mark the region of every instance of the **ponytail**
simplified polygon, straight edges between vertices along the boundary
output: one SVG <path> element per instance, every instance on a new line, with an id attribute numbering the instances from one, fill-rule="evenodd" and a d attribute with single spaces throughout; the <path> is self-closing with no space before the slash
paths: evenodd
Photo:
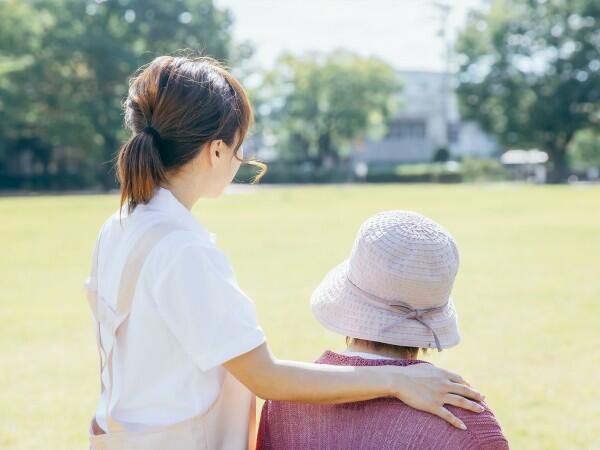
<path id="1" fill-rule="evenodd" d="M 165 169 L 161 158 L 157 140 L 154 135 L 145 130 L 134 135 L 120 149 L 117 162 L 117 172 L 118 180 L 121 186 L 121 194 L 120 207 L 128 202 L 128 213 L 132 213 L 136 206 L 140 204 L 146 204 L 152 197 L 156 188 L 165 180 Z"/>

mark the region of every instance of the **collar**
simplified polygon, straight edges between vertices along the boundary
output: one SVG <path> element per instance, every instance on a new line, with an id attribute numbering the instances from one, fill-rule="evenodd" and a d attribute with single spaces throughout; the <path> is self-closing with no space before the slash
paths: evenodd
<path id="1" fill-rule="evenodd" d="M 372 355 L 378 357 L 375 359 L 369 358 L 365 358 L 361 356 L 347 355 L 342 353 L 338 353 L 327 350 L 314 362 L 321 364 L 324 364 L 346 366 L 375 366 L 388 365 L 407 366 L 417 364 L 430 364 L 429 362 L 421 360 L 392 359 L 377 355 Z"/>
<path id="2" fill-rule="evenodd" d="M 136 207 L 136 210 L 154 212 L 166 215 L 171 219 L 188 229 L 197 233 L 203 237 L 214 243 L 216 242 L 216 236 L 207 230 L 181 202 L 175 197 L 171 191 L 163 187 L 157 187 L 153 196 L 147 204 L 141 204 Z"/>
<path id="3" fill-rule="evenodd" d="M 360 352 L 352 351 L 347 349 L 341 353 L 342 355 L 350 357 L 360 357 L 364 359 L 375 359 L 373 360 L 382 359 L 388 360 L 395 359 L 390 357 L 382 355 L 371 353 L 364 352 Z"/>

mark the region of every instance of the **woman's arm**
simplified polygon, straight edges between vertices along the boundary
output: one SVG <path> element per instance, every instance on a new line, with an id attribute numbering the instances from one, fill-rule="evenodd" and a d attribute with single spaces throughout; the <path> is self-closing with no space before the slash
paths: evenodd
<path id="1" fill-rule="evenodd" d="M 469 386 L 460 376 L 428 364 L 419 364 L 406 367 L 392 366 L 367 367 L 338 366 L 281 360 L 274 358 L 266 343 L 225 363 L 225 368 L 241 382 L 259 397 L 268 400 L 284 400 L 317 403 L 345 403 L 389 396 L 394 396 L 416 409 L 428 412 L 440 417 L 458 428 L 466 429 L 463 423 L 445 408 L 444 404 L 450 404 L 477 412 L 483 411 L 483 407 L 465 397 L 480 401 L 484 397 Z"/>

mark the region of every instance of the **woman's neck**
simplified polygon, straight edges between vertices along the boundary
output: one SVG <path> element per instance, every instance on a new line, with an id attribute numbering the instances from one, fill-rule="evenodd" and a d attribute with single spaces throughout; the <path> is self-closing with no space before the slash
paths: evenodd
<path id="1" fill-rule="evenodd" d="M 416 355 L 410 355 L 406 353 L 408 352 L 397 351 L 390 349 L 383 348 L 376 350 L 366 343 L 360 342 L 353 342 L 346 348 L 350 351 L 354 352 L 365 353 L 397 359 L 403 359 L 412 360 L 416 359 Z"/>
<path id="2" fill-rule="evenodd" d="M 183 179 L 174 178 L 164 183 L 161 187 L 169 190 L 177 200 L 189 210 L 191 210 L 194 205 L 197 201 L 199 197 L 195 193 L 193 189 L 190 189 L 189 183 L 186 183 Z"/>

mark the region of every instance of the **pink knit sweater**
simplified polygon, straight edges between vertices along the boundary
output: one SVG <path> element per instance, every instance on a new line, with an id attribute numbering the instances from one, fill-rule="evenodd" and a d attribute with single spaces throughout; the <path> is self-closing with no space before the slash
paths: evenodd
<path id="1" fill-rule="evenodd" d="M 485 411 L 478 414 L 450 406 L 446 407 L 464 422 L 468 429 L 464 431 L 455 428 L 435 416 L 414 409 L 395 399 L 386 398 L 375 400 L 336 405 L 322 405 L 277 401 L 267 401 L 263 408 L 258 433 L 257 450 L 308 450 L 313 449 L 342 450 L 355 449 L 368 450 L 425 449 L 466 450 L 470 449 L 503 450 L 508 449 L 508 444 L 497 421 L 487 405 L 483 404 Z M 425 362 L 408 360 L 367 359 L 342 355 L 328 351 L 318 359 L 316 363 L 351 366 L 410 365 Z"/>

